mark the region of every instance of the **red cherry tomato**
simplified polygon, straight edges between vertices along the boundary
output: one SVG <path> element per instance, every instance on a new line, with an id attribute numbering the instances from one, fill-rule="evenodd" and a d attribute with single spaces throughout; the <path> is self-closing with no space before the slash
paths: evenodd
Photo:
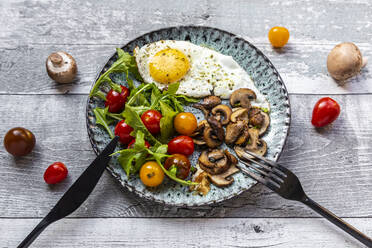
<path id="1" fill-rule="evenodd" d="M 134 147 L 135 139 L 134 139 L 129 143 L 127 148 L 130 149 Z M 149 149 L 151 146 L 149 142 L 145 140 L 145 147 Z"/>
<path id="2" fill-rule="evenodd" d="M 142 114 L 141 119 L 144 124 L 151 134 L 158 134 L 160 131 L 160 120 L 162 117 L 161 113 L 155 110 L 148 110 Z"/>
<path id="3" fill-rule="evenodd" d="M 62 181 L 67 177 L 68 171 L 65 165 L 61 162 L 56 162 L 52 164 L 46 169 L 46 170 L 44 174 L 44 179 L 47 184 L 54 184 L 58 183 Z"/>
<path id="4" fill-rule="evenodd" d="M 322 127 L 327 125 L 331 123 L 335 120 L 336 120 L 340 113 L 340 107 L 338 103 L 334 100 L 328 97 L 324 97 L 326 98 L 321 98 L 315 105 L 313 110 L 312 119 L 312 124 L 316 127 Z"/>
<path id="5" fill-rule="evenodd" d="M 168 142 L 168 153 L 171 154 L 182 154 L 187 156 L 191 155 L 194 151 L 194 144 L 193 139 L 188 136 L 178 136 Z"/>
<path id="6" fill-rule="evenodd" d="M 133 131 L 133 128 L 126 124 L 124 120 L 122 120 L 116 125 L 115 130 L 114 132 L 116 136 L 119 136 L 119 139 L 122 144 L 128 144 L 135 138 L 129 134 Z"/>
<path id="7" fill-rule="evenodd" d="M 122 91 L 120 93 L 111 89 L 107 94 L 105 103 L 105 107 L 108 107 L 108 111 L 112 113 L 117 113 L 122 111 L 124 107 L 127 100 L 128 95 L 129 97 L 130 92 L 128 88 L 124 86 L 121 86 Z"/>

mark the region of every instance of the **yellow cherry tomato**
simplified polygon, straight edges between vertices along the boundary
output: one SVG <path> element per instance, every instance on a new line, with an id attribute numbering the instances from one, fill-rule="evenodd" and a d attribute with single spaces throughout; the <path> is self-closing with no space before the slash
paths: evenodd
<path id="1" fill-rule="evenodd" d="M 154 161 L 149 161 L 142 165 L 142 166 L 140 170 L 140 178 L 143 184 L 150 187 L 155 187 L 161 184 L 164 179 L 164 173 L 159 164 Z"/>
<path id="2" fill-rule="evenodd" d="M 174 126 L 176 131 L 180 134 L 186 135 L 190 135 L 196 130 L 197 126 L 197 120 L 195 116 L 191 113 L 187 112 L 183 112 L 178 114 L 177 114 L 175 118 L 174 119 Z"/>
<path id="3" fill-rule="evenodd" d="M 285 46 L 289 39 L 289 31 L 284 27 L 274 27 L 269 31 L 268 36 L 269 40 L 273 47 L 275 47 L 279 48 Z"/>

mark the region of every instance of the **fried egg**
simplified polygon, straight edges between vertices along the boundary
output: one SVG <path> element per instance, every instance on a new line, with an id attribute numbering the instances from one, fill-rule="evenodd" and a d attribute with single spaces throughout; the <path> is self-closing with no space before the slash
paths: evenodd
<path id="1" fill-rule="evenodd" d="M 165 40 L 161 40 L 156 42 L 147 44 L 140 48 L 136 46 L 134 53 L 138 69 L 140 74 L 146 83 L 154 83 L 159 89 L 164 90 L 169 84 L 180 81 L 180 85 L 177 94 L 182 94 L 187 96 L 199 98 L 211 95 L 215 95 L 227 100 L 233 91 L 240 88 L 249 88 L 256 92 L 257 98 L 252 104 L 269 109 L 269 104 L 265 98 L 258 90 L 249 76 L 239 64 L 230 56 L 224 55 L 216 51 L 206 47 L 196 45 L 187 41 Z"/>

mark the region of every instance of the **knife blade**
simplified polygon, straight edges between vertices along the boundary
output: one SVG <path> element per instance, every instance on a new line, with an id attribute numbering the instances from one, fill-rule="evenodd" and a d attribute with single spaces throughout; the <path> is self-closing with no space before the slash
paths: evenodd
<path id="1" fill-rule="evenodd" d="M 89 166 L 80 176 L 67 191 L 52 209 L 34 229 L 20 244 L 17 248 L 24 248 L 29 246 L 40 234 L 46 227 L 52 223 L 65 217 L 72 213 L 81 206 L 81 205 L 88 197 L 95 187 L 103 173 L 111 157 L 110 156 L 114 151 L 117 145 L 119 137 L 115 136 L 105 148 Z"/>

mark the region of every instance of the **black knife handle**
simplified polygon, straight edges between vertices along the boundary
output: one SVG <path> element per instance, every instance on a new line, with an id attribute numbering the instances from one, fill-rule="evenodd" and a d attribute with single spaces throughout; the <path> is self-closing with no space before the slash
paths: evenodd
<path id="1" fill-rule="evenodd" d="M 51 222 L 50 222 L 44 218 L 32 231 L 19 245 L 18 248 L 25 248 L 29 247 L 29 246 Z"/>
<path id="2" fill-rule="evenodd" d="M 34 229 L 17 248 L 25 248 L 29 246 L 39 235 L 48 225 L 54 222 L 67 216 L 76 210 L 88 197 L 95 187 L 102 174 L 111 158 L 110 154 L 112 154 L 118 142 L 119 137 L 115 136 L 105 148 L 80 176 L 67 191 L 47 215 Z"/>

